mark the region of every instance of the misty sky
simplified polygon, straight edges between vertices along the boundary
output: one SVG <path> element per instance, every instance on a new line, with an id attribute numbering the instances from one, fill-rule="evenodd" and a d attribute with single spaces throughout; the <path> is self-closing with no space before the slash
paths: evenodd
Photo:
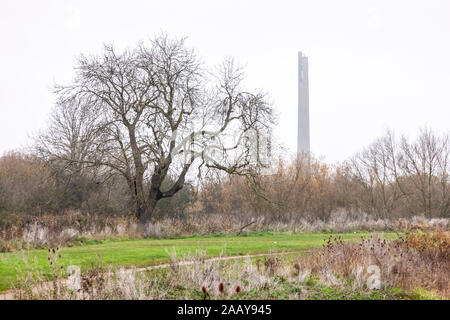
<path id="1" fill-rule="evenodd" d="M 343 0 L 251 1 L 122 1 L 0 0 L 0 153 L 27 145 L 31 134 L 44 127 L 55 99 L 52 93 L 53 84 L 68 84 L 73 76 L 73 67 L 79 53 L 100 54 L 103 43 L 113 43 L 120 48 L 131 46 L 162 31 L 175 36 L 188 36 L 188 46 L 194 47 L 207 65 L 216 65 L 226 56 L 233 56 L 246 67 L 248 87 L 263 89 L 269 93 L 279 115 L 279 124 L 275 132 L 278 140 L 292 152 L 296 149 L 297 126 L 297 51 L 303 51 L 309 58 L 311 150 L 331 162 L 344 159 L 358 151 L 390 127 L 398 133 L 413 135 L 425 124 L 439 131 L 450 130 L 450 0 L 407 1 Z"/>

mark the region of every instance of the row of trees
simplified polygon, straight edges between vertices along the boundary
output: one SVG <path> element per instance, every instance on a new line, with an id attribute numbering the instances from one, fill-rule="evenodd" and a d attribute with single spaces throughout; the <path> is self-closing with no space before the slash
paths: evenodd
<path id="1" fill-rule="evenodd" d="M 448 135 L 438 135 L 425 128 L 416 139 L 410 140 L 405 137 L 396 140 L 392 132 L 388 132 L 352 158 L 335 166 L 331 166 L 305 154 L 299 155 L 289 162 L 279 157 L 269 174 L 251 175 L 226 175 L 213 172 L 196 184 L 187 184 L 174 196 L 158 202 L 154 213 L 155 217 L 182 215 L 187 213 L 204 214 L 211 213 L 249 215 L 255 216 L 262 215 L 275 220 L 288 220 L 302 218 L 326 220 L 334 210 L 343 209 L 350 213 L 364 212 L 376 218 L 393 218 L 414 216 L 437 217 L 450 217 L 450 145 Z M 9 153 L 0 158 L 0 213 L 21 213 L 38 214 L 43 212 L 60 213 L 67 209 L 73 209 L 92 214 L 117 215 L 134 214 L 134 201 L 123 177 L 103 172 L 95 167 L 80 169 L 76 167 L 66 167 L 60 162 L 48 162 L 37 156 L 18 153 Z M 168 176 L 162 188 L 169 188 L 176 179 Z"/>
<path id="2" fill-rule="evenodd" d="M 120 211 L 127 212 L 126 208 L 131 204 L 124 192 L 121 182 L 113 179 L 100 183 L 100 178 L 95 171 L 74 172 L 55 164 L 51 165 L 38 157 L 16 152 L 10 152 L 0 158 L 0 212 L 5 213 L 25 213 L 30 215 L 45 213 L 60 213 L 67 209 L 77 209 L 85 212 L 96 213 L 114 214 Z"/>
<path id="3" fill-rule="evenodd" d="M 434 133 L 429 129 L 423 129 L 417 139 L 410 141 L 404 136 L 396 140 L 393 133 L 389 132 L 383 137 L 377 140 L 362 152 L 353 158 L 347 166 L 352 169 L 352 173 L 363 189 L 359 198 L 359 204 L 366 210 L 383 217 L 390 217 L 393 213 L 404 215 L 410 213 L 423 215 L 427 217 L 448 217 L 450 212 L 450 191 L 449 187 L 450 181 L 450 144 L 448 134 L 438 135 Z"/>
<path id="4" fill-rule="evenodd" d="M 255 179 L 248 179 L 236 176 L 223 179 L 210 179 L 200 194 L 199 200 L 202 210 L 209 212 L 261 215 L 277 220 L 287 220 L 299 218 L 320 219 L 326 220 L 334 210 L 343 209 L 350 213 L 364 212 L 376 218 L 394 218 L 415 216 L 436 217 L 450 217 L 450 158 L 450 146 L 448 134 L 439 135 L 425 128 L 413 142 L 404 137 L 395 140 L 394 134 L 389 131 L 351 159 L 335 166 L 329 166 L 308 155 L 299 155 L 288 163 L 279 158 L 272 174 L 260 176 Z"/>
<path id="5" fill-rule="evenodd" d="M 0 215 L 17 214 L 35 215 L 46 214 L 62 214 L 68 210 L 76 210 L 88 214 L 112 216 L 134 215 L 134 204 L 125 181 L 119 176 L 112 176 L 101 174 L 92 168 L 81 171 L 73 171 L 68 168 L 53 163 L 49 163 L 36 156 L 17 152 L 10 152 L 0 157 Z M 191 185 L 187 185 L 173 197 L 159 202 L 155 211 L 156 216 L 184 214 L 190 202 L 193 194 Z M 167 185 L 174 183 L 168 179 Z"/>

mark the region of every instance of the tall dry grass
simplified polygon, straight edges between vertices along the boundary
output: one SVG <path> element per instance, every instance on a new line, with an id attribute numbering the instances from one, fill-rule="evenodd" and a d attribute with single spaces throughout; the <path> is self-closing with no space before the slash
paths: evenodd
<path id="1" fill-rule="evenodd" d="M 406 290 L 412 290 L 420 288 L 432 291 L 442 298 L 450 299 L 450 233 L 445 231 L 434 231 L 432 232 L 413 232 L 393 241 L 389 241 L 376 236 L 372 236 L 359 242 L 344 242 L 339 236 L 330 238 L 324 247 L 316 250 L 309 255 L 299 257 L 294 265 L 297 274 L 301 277 L 305 274 L 315 275 L 326 284 L 343 285 L 350 280 L 355 288 L 364 288 L 371 284 L 367 282 L 378 266 L 380 273 L 380 287 L 385 288 L 392 288 L 397 287 Z"/>
<path id="2" fill-rule="evenodd" d="M 134 217 L 108 217 L 84 214 L 76 211 L 68 211 L 63 215 L 49 215 L 25 217 L 21 216 L 12 217 L 9 221 L 0 223 L 0 251 L 6 252 L 23 249 L 65 245 L 69 243 L 83 243 L 82 239 L 129 238 L 161 238 L 196 235 L 244 233 L 269 231 L 276 232 L 317 232 L 338 233 L 358 230 L 371 231 L 386 231 L 429 230 L 440 229 L 447 230 L 450 226 L 449 219 L 441 218 L 428 219 L 421 217 L 404 218 L 392 220 L 384 219 L 375 219 L 371 216 L 363 213 L 350 213 L 344 210 L 340 210 L 332 213 L 330 218 L 326 221 L 319 219 L 310 220 L 302 218 L 278 221 L 273 219 L 267 220 L 262 216 L 212 214 L 208 215 L 188 215 L 184 217 L 168 217 L 152 221 L 144 225 L 138 223 Z"/>

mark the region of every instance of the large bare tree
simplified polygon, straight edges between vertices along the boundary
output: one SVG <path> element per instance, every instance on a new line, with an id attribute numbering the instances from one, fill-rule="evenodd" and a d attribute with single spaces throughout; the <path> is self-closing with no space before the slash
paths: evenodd
<path id="1" fill-rule="evenodd" d="M 250 92 L 243 89 L 244 74 L 241 68 L 231 59 L 227 59 L 213 71 L 206 70 L 194 51 L 186 47 L 184 39 L 172 39 L 163 33 L 150 41 L 149 45 L 139 44 L 136 48 L 118 52 L 113 46 L 106 45 L 101 56 L 81 56 L 75 68 L 76 76 L 71 85 L 55 87 L 58 101 L 47 131 L 39 136 L 38 150 L 46 158 L 65 162 L 72 166 L 92 167 L 123 176 L 134 200 L 136 216 L 143 222 L 150 219 L 157 203 L 161 199 L 174 196 L 185 184 L 188 173 L 192 171 L 199 175 L 205 170 L 215 169 L 231 174 L 249 174 L 262 164 L 263 143 L 274 121 L 272 107 L 267 101 L 266 94 L 261 92 Z M 170 176 L 173 182 L 167 189 L 162 189 L 163 182 Z"/>

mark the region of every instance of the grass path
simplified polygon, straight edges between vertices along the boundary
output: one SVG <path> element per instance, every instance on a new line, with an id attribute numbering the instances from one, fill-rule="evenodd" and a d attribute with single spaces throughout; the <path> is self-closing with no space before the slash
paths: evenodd
<path id="1" fill-rule="evenodd" d="M 276 233 L 260 233 L 247 235 L 196 236 L 172 239 L 105 240 L 98 243 L 75 247 L 65 247 L 60 250 L 61 255 L 60 264 L 66 267 L 70 265 L 78 265 L 82 267 L 88 267 L 100 259 L 104 265 L 110 265 L 128 267 L 135 266 L 139 268 L 166 263 L 170 260 L 168 252 L 176 251 L 177 255 L 192 253 L 199 249 L 207 251 L 209 257 L 218 257 L 222 252 L 224 256 L 236 256 L 265 253 L 273 251 L 302 251 L 306 249 L 321 246 L 330 234 L 316 233 L 302 233 L 298 234 Z M 11 288 L 11 284 L 16 281 L 20 272 L 38 269 L 50 273 L 47 250 L 31 250 L 20 252 L 0 253 L 0 292 Z M 346 240 L 355 240 L 369 233 L 353 233 L 339 234 Z M 384 233 L 384 238 L 393 238 L 397 236 L 392 233 Z"/>
<path id="2" fill-rule="evenodd" d="M 263 257 L 272 256 L 297 255 L 299 254 L 298 251 L 292 252 L 288 252 L 282 251 L 282 252 L 254 254 L 241 255 L 235 256 L 222 256 L 211 258 L 206 259 L 203 261 L 216 261 L 237 260 L 241 259 Z M 151 266 L 133 269 L 125 269 L 129 272 L 131 271 L 140 272 L 149 271 L 153 270 L 170 268 L 172 263 L 165 263 L 163 264 L 151 265 Z M 37 292 L 39 290 L 46 290 L 51 289 L 52 285 L 53 285 L 52 280 L 44 283 L 40 283 L 39 286 L 32 288 L 33 292 Z M 14 290 L 7 290 L 0 293 L 0 300 L 14 300 Z M 187 266 L 196 263 L 196 261 L 191 261 L 188 260 L 184 261 L 179 261 L 178 264 L 180 266 Z M 63 283 L 67 281 L 67 279 L 60 279 L 60 282 Z"/>

